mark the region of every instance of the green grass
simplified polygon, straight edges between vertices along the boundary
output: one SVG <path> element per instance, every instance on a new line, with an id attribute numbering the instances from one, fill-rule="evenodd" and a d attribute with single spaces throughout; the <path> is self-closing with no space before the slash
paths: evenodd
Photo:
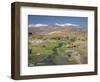
<path id="1" fill-rule="evenodd" d="M 28 59 L 29 63 L 28 62 L 29 65 L 33 62 L 42 57 L 45 57 L 51 55 L 54 51 L 52 50 L 56 49 L 56 55 L 58 56 L 55 57 L 55 61 L 58 65 L 61 60 L 60 59 L 62 53 L 63 55 L 65 51 L 71 49 L 69 50 L 74 50 L 72 49 L 79 51 L 77 48 L 67 48 L 66 45 L 68 44 L 69 45 L 75 42 L 76 41 L 77 41 L 75 37 L 66 37 L 63 39 L 59 39 L 61 40 L 54 38 L 56 39 L 53 39 L 49 38 L 45 40 L 48 42 L 44 43 L 39 43 L 41 44 L 35 43 L 28 43 L 28 48 L 32 50 L 32 53 L 28 55 Z M 59 45 L 62 44 L 61 46 Z"/>
<path id="2" fill-rule="evenodd" d="M 36 44 L 34 45 L 34 44 L 29 44 L 29 48 L 31 48 L 33 53 L 39 53 L 43 55 L 48 55 L 52 53 L 52 50 L 53 48 L 58 47 L 57 50 L 60 53 L 60 52 L 64 52 L 64 51 L 66 49 L 65 47 L 58 47 L 60 42 L 61 43 L 61 41 L 58 40 L 56 40 L 53 42 L 52 40 L 51 41 L 50 40 L 48 44 L 37 44 L 37 45 Z M 67 41 L 63 41 L 62 44 L 64 44 L 64 45 L 67 44 Z M 66 42 L 66 43 L 65 43 Z"/>
<path id="3" fill-rule="evenodd" d="M 60 56 L 61 54 L 65 52 L 64 51 L 68 48 L 63 47 L 65 46 L 59 47 L 58 46 L 60 45 L 58 44 L 62 42 L 61 41 L 59 40 L 49 40 L 49 43 L 47 44 L 33 44 L 29 43 L 29 48 L 33 49 L 32 50 L 32 52 L 33 53 L 29 54 L 29 63 L 31 63 L 35 61 L 39 58 L 44 56 L 48 56 L 52 54 L 53 52 L 53 48 L 57 47 L 59 48 L 55 48 L 57 49 L 57 53 L 59 56 L 57 57 L 56 58 L 57 61 L 55 62 L 59 62 Z M 66 40 L 61 43 L 63 43 L 63 45 L 67 44 L 67 41 Z M 39 53 L 40 53 L 40 55 L 36 55 Z"/>

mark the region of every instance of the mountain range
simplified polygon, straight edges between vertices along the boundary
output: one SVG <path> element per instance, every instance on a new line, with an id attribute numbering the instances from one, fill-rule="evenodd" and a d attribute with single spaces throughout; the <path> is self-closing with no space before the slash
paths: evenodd
<path id="1" fill-rule="evenodd" d="M 62 24 L 57 23 L 52 25 L 46 24 L 30 24 L 28 27 L 29 34 L 30 33 L 43 32 L 51 32 L 55 31 L 68 32 L 87 32 L 87 28 L 86 27 L 82 27 L 78 25 L 74 24 L 67 23 L 63 24 Z"/>

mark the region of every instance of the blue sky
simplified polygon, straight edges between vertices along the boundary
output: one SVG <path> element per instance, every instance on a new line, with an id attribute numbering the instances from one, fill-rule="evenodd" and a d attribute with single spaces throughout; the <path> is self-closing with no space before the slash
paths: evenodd
<path id="1" fill-rule="evenodd" d="M 52 25 L 56 23 L 62 24 L 69 23 L 79 25 L 82 27 L 87 27 L 88 23 L 88 18 L 86 17 L 77 17 L 63 16 L 48 16 L 44 15 L 46 16 L 40 15 L 28 15 L 28 25 L 31 24 L 49 24 L 50 25 L 51 24 Z"/>

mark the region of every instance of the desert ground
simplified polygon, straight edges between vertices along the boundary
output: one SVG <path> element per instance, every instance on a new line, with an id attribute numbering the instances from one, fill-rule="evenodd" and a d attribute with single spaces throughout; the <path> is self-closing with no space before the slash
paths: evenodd
<path id="1" fill-rule="evenodd" d="M 75 64 L 73 65 L 81 64 L 85 64 L 89 63 L 87 62 L 88 57 L 87 48 L 87 32 L 71 32 L 57 31 L 53 31 L 51 32 L 43 32 L 29 33 L 28 36 L 28 66 L 30 67 L 35 66 L 39 66 L 56 65 L 71 65 Z"/>

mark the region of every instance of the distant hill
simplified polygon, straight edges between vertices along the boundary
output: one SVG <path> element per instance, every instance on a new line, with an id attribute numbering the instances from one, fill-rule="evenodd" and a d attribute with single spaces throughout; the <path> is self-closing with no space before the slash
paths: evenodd
<path id="1" fill-rule="evenodd" d="M 68 32 L 87 32 L 87 28 L 85 27 L 81 27 L 77 25 L 69 24 L 70 23 L 66 24 L 62 24 L 64 25 L 61 24 L 49 25 L 44 24 L 46 25 L 42 24 L 44 25 L 40 24 L 36 25 L 30 25 L 28 28 L 29 33 L 33 33 L 42 32 L 51 32 L 55 31 Z"/>

